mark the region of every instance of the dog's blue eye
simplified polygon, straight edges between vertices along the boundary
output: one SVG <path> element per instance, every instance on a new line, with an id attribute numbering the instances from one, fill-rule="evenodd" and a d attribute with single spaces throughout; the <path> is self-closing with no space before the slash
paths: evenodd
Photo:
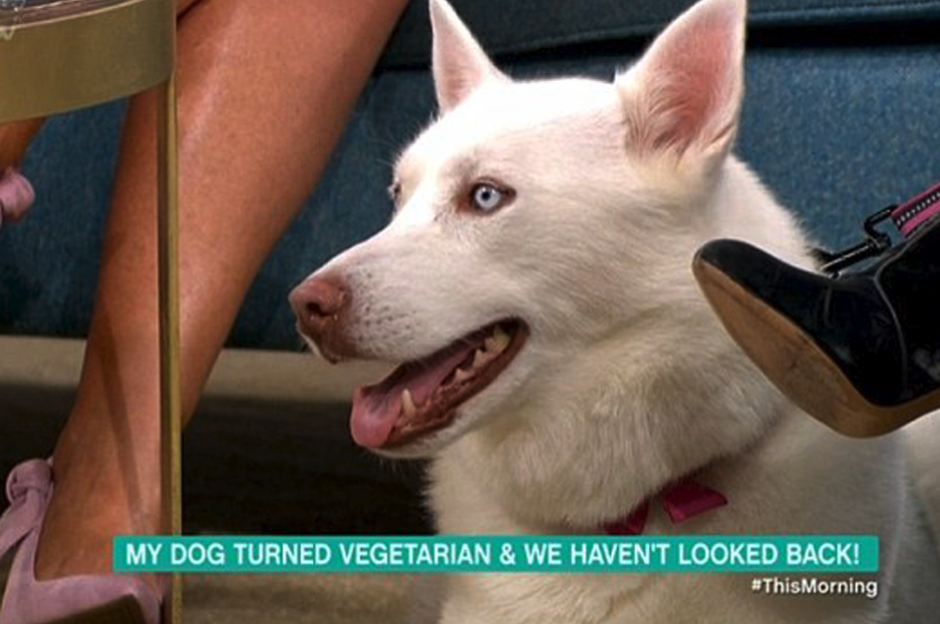
<path id="1" fill-rule="evenodd" d="M 473 187 L 472 194 L 472 202 L 475 209 L 485 212 L 491 212 L 503 206 L 507 197 L 503 191 L 491 184 L 485 183 L 481 183 Z"/>

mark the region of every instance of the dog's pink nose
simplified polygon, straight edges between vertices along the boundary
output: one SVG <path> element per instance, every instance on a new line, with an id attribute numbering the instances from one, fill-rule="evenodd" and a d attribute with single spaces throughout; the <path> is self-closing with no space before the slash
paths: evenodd
<path id="1" fill-rule="evenodd" d="M 306 280 L 294 289 L 290 296 L 290 302 L 295 313 L 302 325 L 317 328 L 338 315 L 347 306 L 349 297 L 347 289 L 340 279 L 332 277 L 318 277 Z"/>
<path id="2" fill-rule="evenodd" d="M 349 306 L 351 298 L 346 284 L 337 276 L 327 276 L 309 278 L 296 287 L 288 299 L 299 322 L 300 330 L 314 340 L 329 358 L 342 341 L 341 330 L 345 320 L 345 313 Z"/>

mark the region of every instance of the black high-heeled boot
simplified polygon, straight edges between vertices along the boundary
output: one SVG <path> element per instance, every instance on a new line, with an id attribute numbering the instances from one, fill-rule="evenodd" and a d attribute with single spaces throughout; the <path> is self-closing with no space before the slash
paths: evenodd
<path id="1" fill-rule="evenodd" d="M 859 438 L 885 434 L 940 406 L 940 219 L 932 213 L 940 212 L 940 193 L 935 192 L 921 196 L 913 227 L 908 204 L 888 212 L 907 238 L 863 271 L 834 277 L 799 270 L 744 242 L 728 240 L 712 241 L 699 250 L 693 262 L 693 270 L 704 294 L 733 338 L 773 383 L 803 410 L 839 432 Z"/>

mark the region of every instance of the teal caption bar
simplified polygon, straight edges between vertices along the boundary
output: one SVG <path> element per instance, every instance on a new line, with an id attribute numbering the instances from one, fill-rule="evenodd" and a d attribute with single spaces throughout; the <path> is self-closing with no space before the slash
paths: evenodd
<path id="1" fill-rule="evenodd" d="M 741 536 L 651 537 L 449 536 L 425 537 L 404 536 L 378 537 L 143 537 L 117 537 L 114 541 L 113 569 L 119 573 L 159 572 L 264 574 L 279 573 L 545 573 L 588 574 L 619 573 L 873 573 L 878 571 L 879 545 L 877 536 Z"/>

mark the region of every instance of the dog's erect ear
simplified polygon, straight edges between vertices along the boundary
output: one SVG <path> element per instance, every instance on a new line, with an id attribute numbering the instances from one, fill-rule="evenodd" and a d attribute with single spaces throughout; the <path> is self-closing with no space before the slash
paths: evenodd
<path id="1" fill-rule="evenodd" d="M 433 48 L 432 67 L 438 102 L 441 109 L 446 112 L 454 107 L 484 82 L 491 79 L 505 79 L 504 75 L 494 66 L 468 29 L 459 18 L 451 6 L 444 0 L 430 0 L 430 13 L 433 32 Z"/>
<path id="2" fill-rule="evenodd" d="M 680 155 L 693 150 L 709 157 L 723 157 L 730 150 L 737 128 L 743 92 L 743 62 L 747 0 L 702 0 L 673 22 L 654 42 L 640 61 L 616 80 L 626 111 L 628 147 L 642 154 L 669 149 Z"/>

